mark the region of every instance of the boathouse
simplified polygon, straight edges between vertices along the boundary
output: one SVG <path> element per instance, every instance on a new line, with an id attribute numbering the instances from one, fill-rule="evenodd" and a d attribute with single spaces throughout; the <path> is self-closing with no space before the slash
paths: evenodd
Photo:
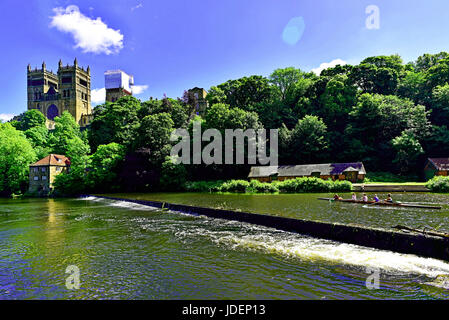
<path id="1" fill-rule="evenodd" d="M 424 168 L 424 172 L 426 180 L 428 180 L 434 177 L 435 176 L 449 176 L 449 158 L 428 158 L 428 159 Z"/>
<path id="2" fill-rule="evenodd" d="M 30 165 L 29 182 L 29 192 L 33 193 L 37 193 L 44 194 L 52 191 L 54 179 L 59 174 L 68 170 L 70 166 L 70 160 L 64 155 L 51 154 L 33 164 Z"/>
<path id="3" fill-rule="evenodd" d="M 302 177 L 316 177 L 327 180 L 329 179 L 336 180 L 347 180 L 353 182 L 363 181 L 365 177 L 366 173 L 363 163 L 359 162 L 354 163 L 341 163 L 319 164 L 294 165 L 274 166 L 258 166 L 252 167 L 248 176 L 249 180 L 258 180 L 262 182 L 270 182 L 276 180 L 280 181 Z"/>

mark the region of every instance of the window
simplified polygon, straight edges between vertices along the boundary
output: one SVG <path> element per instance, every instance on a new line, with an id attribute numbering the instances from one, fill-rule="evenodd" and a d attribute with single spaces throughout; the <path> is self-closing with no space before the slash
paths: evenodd
<path id="1" fill-rule="evenodd" d="M 61 167 L 57 167 L 56 170 L 57 172 L 61 171 Z"/>
<path id="2" fill-rule="evenodd" d="M 36 175 L 34 178 L 35 181 L 38 181 L 39 179 L 38 175 L 37 177 Z"/>
<path id="3" fill-rule="evenodd" d="M 42 180 L 47 180 L 47 176 L 42 176 Z"/>
<path id="4" fill-rule="evenodd" d="M 61 82 L 64 83 L 72 83 L 72 77 L 70 76 L 64 76 L 66 77 L 62 77 Z"/>
<path id="5" fill-rule="evenodd" d="M 46 168 L 44 167 L 42 167 L 41 170 L 42 172 L 46 172 Z"/>
<path id="6" fill-rule="evenodd" d="M 35 167 L 33 168 L 35 173 L 38 173 L 38 169 L 39 168 Z"/>

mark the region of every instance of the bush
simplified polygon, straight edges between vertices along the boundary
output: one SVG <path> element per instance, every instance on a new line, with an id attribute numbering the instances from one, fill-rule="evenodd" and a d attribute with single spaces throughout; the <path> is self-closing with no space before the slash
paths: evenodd
<path id="1" fill-rule="evenodd" d="M 189 192 L 214 192 L 218 191 L 218 188 L 225 182 L 220 180 L 218 181 L 190 181 L 185 183 L 185 190 Z"/>
<path id="2" fill-rule="evenodd" d="M 300 178 L 285 180 L 277 183 L 278 188 L 281 192 L 294 193 L 322 192 L 344 192 L 352 190 L 352 184 L 348 181 L 339 181 L 325 180 L 318 178 L 305 178 Z"/>
<path id="3" fill-rule="evenodd" d="M 427 182 L 426 187 L 432 191 L 433 192 L 445 193 L 449 193 L 449 177 L 437 176 Z"/>
<path id="4" fill-rule="evenodd" d="M 246 192 L 246 190 L 250 185 L 249 181 L 243 180 L 232 180 L 222 184 L 218 189 L 219 192 Z"/>
<path id="5" fill-rule="evenodd" d="M 160 182 L 160 186 L 163 190 L 176 191 L 182 190 L 186 181 L 187 172 L 183 164 L 176 164 L 171 161 L 170 157 L 166 157 L 165 162 L 162 164 Z"/>
<path id="6" fill-rule="evenodd" d="M 186 191 L 193 192 L 219 192 L 264 193 L 276 193 L 280 192 L 287 193 L 301 193 L 324 192 L 348 192 L 352 190 L 352 184 L 348 181 L 340 181 L 324 180 L 317 178 L 297 178 L 283 181 L 275 181 L 271 183 L 266 183 L 255 180 L 249 182 L 245 180 L 215 181 L 210 181 L 186 182 L 185 187 Z"/>
<path id="7" fill-rule="evenodd" d="M 250 181 L 249 186 L 246 190 L 246 192 L 253 193 L 274 193 L 279 192 L 279 189 L 276 183 L 263 183 L 257 180 L 254 180 Z"/>

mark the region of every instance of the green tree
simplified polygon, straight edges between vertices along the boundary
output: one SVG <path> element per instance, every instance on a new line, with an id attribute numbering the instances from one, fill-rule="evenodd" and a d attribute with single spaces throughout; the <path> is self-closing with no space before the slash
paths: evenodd
<path id="1" fill-rule="evenodd" d="M 269 101 L 272 93 L 272 89 L 267 78 L 254 75 L 249 77 L 245 77 L 235 80 L 230 80 L 220 85 L 216 86 L 220 91 L 214 89 L 213 92 L 209 92 L 210 97 L 207 99 L 210 101 L 220 100 L 232 107 L 237 107 L 247 111 L 255 111 L 260 103 Z M 219 93 L 218 97 L 213 95 Z M 225 98 L 223 99 L 223 93 Z"/>
<path id="2" fill-rule="evenodd" d="M 417 60 L 412 64 L 415 70 L 419 72 L 424 72 L 436 65 L 442 60 L 448 58 L 449 54 L 446 52 L 441 52 L 437 54 L 425 54 L 417 58 Z"/>
<path id="3" fill-rule="evenodd" d="M 71 155 L 69 154 L 71 150 L 77 150 L 72 155 L 84 155 L 89 153 L 90 149 L 86 141 L 82 139 L 84 137 L 80 130 L 80 128 L 78 124 L 69 112 L 65 111 L 62 115 L 54 119 L 55 123 L 55 129 L 51 133 L 49 139 L 49 146 L 53 153 L 65 155 L 70 158 Z"/>
<path id="4" fill-rule="evenodd" d="M 449 83 L 442 86 L 438 86 L 433 90 L 432 95 L 432 104 L 431 102 L 432 109 L 431 118 L 432 122 L 436 125 L 449 125 Z"/>
<path id="5" fill-rule="evenodd" d="M 287 68 L 279 69 L 274 70 L 272 74 L 270 75 L 269 80 L 275 87 L 279 95 L 281 101 L 284 101 L 288 92 L 292 90 L 297 82 L 303 77 L 303 72 L 299 69 L 292 67 Z"/>
<path id="6" fill-rule="evenodd" d="M 116 143 L 111 143 L 107 145 L 100 145 L 95 153 L 90 158 L 90 166 L 87 178 L 87 183 L 90 189 L 108 191 L 112 191 L 115 189 L 119 189 L 117 178 L 117 172 L 125 157 L 125 147 Z"/>
<path id="7" fill-rule="evenodd" d="M 425 73 L 412 71 L 407 71 L 403 77 L 400 80 L 397 91 L 399 96 L 403 98 L 408 98 L 412 100 L 418 104 L 425 104 L 428 98 L 427 82 L 427 78 Z"/>
<path id="8" fill-rule="evenodd" d="M 134 149 L 143 148 L 150 148 L 150 161 L 153 165 L 160 166 L 164 160 L 166 156 L 170 154 L 171 146 L 170 137 L 174 127 L 174 123 L 169 114 L 164 112 L 146 116 L 143 120 L 138 132 L 138 136 L 135 141 Z"/>
<path id="9" fill-rule="evenodd" d="M 183 164 L 176 164 L 172 162 L 170 157 L 166 157 L 165 161 L 162 163 L 161 172 L 160 185 L 162 189 L 172 191 L 178 191 L 183 189 L 186 182 L 187 171 Z"/>
<path id="10" fill-rule="evenodd" d="M 26 138 L 24 134 L 16 129 L 8 123 L 0 123 L 0 194 L 6 195 L 10 195 L 14 193 L 19 193 L 25 191 L 28 185 L 29 165 L 35 161 L 36 161 L 36 155 L 30 143 Z"/>
<path id="11" fill-rule="evenodd" d="M 409 170 L 416 167 L 416 161 L 420 155 L 424 153 L 424 151 L 421 145 L 411 132 L 406 130 L 401 133 L 401 135 L 393 139 L 392 142 L 393 147 L 396 151 L 396 157 L 393 162 L 396 163 L 400 166 L 400 171 L 403 173 L 407 173 L 411 171 Z"/>
<path id="12" fill-rule="evenodd" d="M 48 145 L 49 133 L 48 129 L 44 126 L 35 126 L 37 127 L 32 127 L 25 131 L 25 135 L 32 145 L 37 155 L 38 159 L 40 159 L 48 155 L 52 151 Z"/>
<path id="13" fill-rule="evenodd" d="M 107 102 L 104 104 L 96 106 L 93 111 L 94 118 L 91 124 L 88 136 L 89 136 L 89 142 L 93 151 L 100 145 L 115 142 L 127 147 L 132 144 L 140 124 L 139 113 L 140 115 L 141 104 L 139 100 L 131 96 L 127 96 L 121 98 L 114 102 Z"/>
<path id="14" fill-rule="evenodd" d="M 394 151 L 390 143 L 392 139 L 400 135 L 406 129 L 415 136 L 419 141 L 422 140 L 429 134 L 430 124 L 428 120 L 428 113 L 424 106 L 416 105 L 409 100 L 391 96 L 364 94 L 359 97 L 357 104 L 354 107 L 350 114 L 349 123 L 345 131 L 346 146 L 344 149 L 346 153 L 347 157 L 355 157 L 366 162 L 374 170 L 385 170 L 394 159 Z"/>
<path id="15" fill-rule="evenodd" d="M 303 119 L 299 120 L 297 124 L 291 133 L 290 142 L 290 148 L 293 152 L 293 164 L 302 163 L 312 163 L 323 158 L 325 152 L 328 147 L 327 138 L 327 126 L 323 121 L 316 116 L 305 116 Z"/>
<path id="16" fill-rule="evenodd" d="M 23 132 L 31 128 L 37 127 L 41 127 L 45 126 L 46 121 L 46 117 L 43 114 L 43 113 L 35 109 L 25 111 L 21 117 L 20 124 L 20 128 Z"/>

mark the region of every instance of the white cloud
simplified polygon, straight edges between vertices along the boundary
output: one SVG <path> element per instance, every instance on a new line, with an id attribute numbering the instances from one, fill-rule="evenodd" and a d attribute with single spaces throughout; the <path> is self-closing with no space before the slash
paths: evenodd
<path id="1" fill-rule="evenodd" d="M 12 119 L 15 115 L 13 114 L 9 114 L 1 113 L 0 116 L 0 122 L 6 122 Z"/>
<path id="2" fill-rule="evenodd" d="M 51 22 L 50 27 L 55 27 L 60 31 L 72 34 L 75 42 L 75 48 L 81 48 L 84 53 L 91 52 L 96 54 L 101 53 L 109 54 L 118 53 L 123 47 L 123 36 L 120 31 L 110 28 L 98 17 L 94 20 L 84 15 L 80 12 L 78 7 L 74 5 L 71 5 L 66 8 L 59 7 L 53 9 L 54 15 Z"/>
<path id="3" fill-rule="evenodd" d="M 323 63 L 317 68 L 310 70 L 313 72 L 318 75 L 320 75 L 323 70 L 334 67 L 338 65 L 342 65 L 342 66 L 347 64 L 347 62 L 343 60 L 339 59 L 335 59 L 328 63 Z"/>
<path id="4" fill-rule="evenodd" d="M 102 89 L 95 89 L 91 90 L 91 99 L 92 103 L 99 104 L 104 103 L 105 101 L 106 93 L 106 89 L 104 88 L 100 88 Z"/>
<path id="5" fill-rule="evenodd" d="M 148 87 L 148 85 L 136 85 L 131 87 L 132 91 L 133 94 L 137 95 L 143 93 Z"/>

